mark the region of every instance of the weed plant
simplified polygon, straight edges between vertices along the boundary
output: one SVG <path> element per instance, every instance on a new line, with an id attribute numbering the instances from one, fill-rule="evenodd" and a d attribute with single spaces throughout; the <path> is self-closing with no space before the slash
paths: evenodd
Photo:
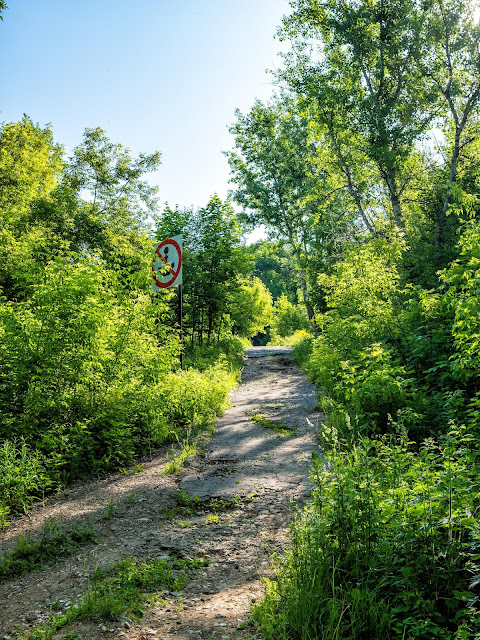
<path id="1" fill-rule="evenodd" d="M 261 414 L 255 413 L 250 416 L 250 420 L 255 424 L 264 428 L 269 429 L 275 432 L 280 435 L 287 436 L 291 436 L 295 434 L 295 429 L 288 427 L 282 423 L 277 421 L 273 421 Z"/>
<path id="2" fill-rule="evenodd" d="M 0 445 L 0 529 L 6 525 L 8 516 L 11 510 L 23 512 L 27 512 L 32 503 L 37 499 L 44 497 L 45 493 L 51 488 L 52 482 L 46 470 L 46 463 L 43 455 L 27 445 L 23 439 L 17 440 L 4 440 Z"/>
<path id="3" fill-rule="evenodd" d="M 267 598 L 253 610 L 254 621 L 268 640 L 385 640 L 454 640 L 479 638 L 480 622 L 478 603 L 480 576 L 480 528 L 475 514 L 480 506 L 480 488 L 478 451 L 465 429 L 453 429 L 440 441 L 426 440 L 418 451 L 406 439 L 392 436 L 371 440 L 362 436 L 346 447 L 332 440 L 324 462 L 314 458 L 312 477 L 315 484 L 312 504 L 298 515 L 291 527 L 291 549 L 284 560 L 279 561 L 276 579 L 267 583 Z"/>
<path id="4" fill-rule="evenodd" d="M 48 564 L 52 564 L 72 555 L 77 552 L 79 548 L 88 544 L 97 542 L 95 533 L 92 529 L 86 528 L 69 531 L 62 531 L 56 521 L 52 520 L 46 524 L 39 539 L 27 538 L 20 536 L 16 546 L 10 551 L 0 557 L 0 581 L 25 574 L 42 568 Z"/>
<path id="5" fill-rule="evenodd" d="M 104 568 L 96 568 L 91 579 L 91 585 L 81 602 L 71 606 L 66 612 L 52 616 L 48 622 L 23 636 L 21 640 L 50 640 L 56 632 L 75 622 L 83 620 L 104 620 L 117 621 L 126 617 L 138 619 L 143 616 L 150 595 L 162 590 L 179 591 L 188 581 L 188 574 L 204 565 L 205 561 L 200 559 L 192 560 L 176 559 L 168 560 L 155 560 L 150 563 L 140 563 L 134 558 L 128 557 Z"/>

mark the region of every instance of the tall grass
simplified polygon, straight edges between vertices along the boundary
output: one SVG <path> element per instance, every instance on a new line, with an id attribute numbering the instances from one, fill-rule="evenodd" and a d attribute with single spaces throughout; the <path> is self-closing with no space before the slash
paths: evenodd
<path id="1" fill-rule="evenodd" d="M 360 438 L 347 449 L 339 445 L 330 449 L 323 464 L 315 459 L 312 474 L 315 485 L 312 504 L 291 525 L 291 550 L 278 564 L 276 579 L 267 583 L 267 597 L 254 609 L 254 620 L 268 640 L 339 640 L 414 639 L 445 640 L 477 638 L 480 631 L 480 617 L 478 606 L 480 528 L 475 515 L 480 505 L 479 454 L 464 429 L 452 429 L 444 439 L 425 441 L 417 453 L 406 440 L 392 436 L 374 440 Z"/>

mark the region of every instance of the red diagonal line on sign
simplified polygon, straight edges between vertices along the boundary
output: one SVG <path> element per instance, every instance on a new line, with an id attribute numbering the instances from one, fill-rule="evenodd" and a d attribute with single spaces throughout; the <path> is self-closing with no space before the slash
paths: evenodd
<path id="1" fill-rule="evenodd" d="M 162 260 L 165 265 L 167 265 L 171 274 L 171 275 L 175 276 L 176 275 L 169 264 L 161 253 L 157 253 L 158 257 Z"/>

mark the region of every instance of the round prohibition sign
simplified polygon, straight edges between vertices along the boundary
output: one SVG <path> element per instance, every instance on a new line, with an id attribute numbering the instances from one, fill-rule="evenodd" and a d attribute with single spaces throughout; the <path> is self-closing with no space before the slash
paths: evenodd
<path id="1" fill-rule="evenodd" d="M 170 273 L 173 277 L 169 280 L 164 282 L 165 281 L 158 280 L 155 270 L 155 261 L 152 267 L 152 275 L 154 280 L 157 287 L 162 288 L 167 288 L 172 285 L 178 276 L 181 270 L 182 264 L 182 253 L 179 244 L 175 240 L 167 237 L 164 241 L 159 244 L 155 251 L 155 255 L 166 265 L 168 264 L 164 257 L 160 252 L 160 249 L 166 245 L 170 245 L 174 247 L 177 252 L 178 258 L 178 266 L 176 270 L 173 270 L 170 266 L 169 269 Z"/>

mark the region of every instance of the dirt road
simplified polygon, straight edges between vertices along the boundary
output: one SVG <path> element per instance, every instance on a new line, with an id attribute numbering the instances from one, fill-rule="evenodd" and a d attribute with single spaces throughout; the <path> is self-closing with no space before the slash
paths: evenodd
<path id="1" fill-rule="evenodd" d="M 0 638 L 18 638 L 19 629 L 31 629 L 47 619 L 55 607 L 67 608 L 81 597 L 93 568 L 131 555 L 146 561 L 171 555 L 190 558 L 203 557 L 209 561 L 181 592 L 163 594 L 163 601 L 150 607 L 141 623 L 124 620 L 114 623 L 80 623 L 70 629 L 84 640 L 173 638 L 180 640 L 193 638 L 219 640 L 253 638 L 253 631 L 245 626 L 251 602 L 262 595 L 262 577 L 269 574 L 269 556 L 284 549 L 291 513 L 309 494 L 308 470 L 319 421 L 315 389 L 293 363 L 288 348 L 257 348 L 247 349 L 241 383 L 231 394 L 231 406 L 218 421 L 216 430 L 204 453 L 188 459 L 186 469 L 176 477 L 163 475 L 167 459 L 166 450 L 147 460 L 132 475 L 120 474 L 70 490 L 66 495 L 35 510 L 31 517 L 17 520 L 2 537 L 0 551 L 11 548 L 20 534 L 40 532 L 48 518 L 54 518 L 63 529 L 84 522 L 95 529 L 99 543 L 84 548 L 74 556 L 50 567 L 0 585 Z M 201 506 L 213 500 L 221 507 L 208 511 Z M 65 629 L 54 638 L 65 638 Z M 179 501 L 179 489 L 184 497 Z M 200 497 L 189 502 L 193 495 Z"/>

